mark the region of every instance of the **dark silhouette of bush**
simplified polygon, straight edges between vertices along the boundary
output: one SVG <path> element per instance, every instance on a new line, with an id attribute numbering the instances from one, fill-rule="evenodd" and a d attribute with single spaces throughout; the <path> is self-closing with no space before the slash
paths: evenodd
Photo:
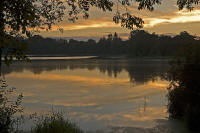
<path id="1" fill-rule="evenodd" d="M 168 107 L 169 117 L 175 119 L 184 120 L 188 127 L 192 130 L 196 131 L 200 131 L 200 125 L 199 127 L 200 117 L 200 77 L 199 79 L 200 73 L 200 45 L 195 43 L 191 43 L 193 44 L 184 45 L 186 46 L 182 47 L 179 53 L 178 52 L 176 56 L 170 63 L 171 67 L 167 75 L 167 78 L 170 82 L 168 97 L 169 103 L 168 102 Z"/>
<path id="2" fill-rule="evenodd" d="M 6 133 L 17 132 L 18 129 L 14 128 L 16 125 L 17 124 L 18 124 L 16 120 L 19 119 L 15 116 L 14 115 L 21 112 L 22 112 L 22 108 L 21 104 L 23 96 L 21 95 L 23 94 L 18 95 L 15 99 L 16 100 L 12 100 L 10 97 L 12 93 L 15 88 L 8 88 L 6 84 L 4 79 L 0 79 L 1 86 L 0 87 L 0 133 Z"/>
<path id="3" fill-rule="evenodd" d="M 35 124 L 36 124 L 34 128 L 33 128 L 31 132 L 34 133 L 84 133 L 76 124 L 69 121 L 70 120 L 65 120 L 62 114 L 63 113 L 53 112 L 51 114 L 40 116 L 34 115 L 34 117 L 32 118 L 34 118 L 36 122 Z"/>

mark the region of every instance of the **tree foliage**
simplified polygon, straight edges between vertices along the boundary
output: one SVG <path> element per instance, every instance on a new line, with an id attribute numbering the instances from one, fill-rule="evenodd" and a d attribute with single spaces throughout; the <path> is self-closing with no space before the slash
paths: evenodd
<path id="1" fill-rule="evenodd" d="M 54 25 L 56 21 L 61 21 L 64 14 L 63 10 L 64 12 L 65 7 L 64 7 L 62 2 L 57 0 L 5 0 L 1 0 L 0 3 L 0 55 L 4 54 L 5 55 L 5 59 L 11 61 L 13 57 L 17 57 L 17 59 L 25 58 L 24 51 L 27 50 L 25 47 L 24 43 L 21 38 L 26 37 L 30 37 L 32 32 L 39 29 L 43 29 L 50 30 L 53 23 Z"/>

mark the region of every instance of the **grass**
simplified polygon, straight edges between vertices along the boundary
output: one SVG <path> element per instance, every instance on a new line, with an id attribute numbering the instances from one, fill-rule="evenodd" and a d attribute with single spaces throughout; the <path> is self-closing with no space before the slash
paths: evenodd
<path id="1" fill-rule="evenodd" d="M 84 133 L 76 124 L 71 122 L 72 121 L 66 120 L 65 120 L 62 114 L 57 113 L 53 113 L 50 115 L 48 115 L 40 117 L 37 118 L 36 124 L 34 128 L 32 128 L 31 133 Z"/>

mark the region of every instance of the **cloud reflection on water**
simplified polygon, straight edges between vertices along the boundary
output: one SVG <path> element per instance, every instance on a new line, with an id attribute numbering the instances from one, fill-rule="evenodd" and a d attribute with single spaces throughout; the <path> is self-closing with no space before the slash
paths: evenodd
<path id="1" fill-rule="evenodd" d="M 166 88 L 169 82 L 163 81 L 156 76 L 159 75 L 153 73 L 163 73 L 163 66 L 158 63 L 162 62 L 137 62 L 136 65 L 133 61 L 128 64 L 127 62 L 109 62 L 103 61 L 101 62 L 83 62 L 79 64 L 68 62 L 56 62 L 61 66 L 68 66 L 73 65 L 74 69 L 68 69 L 69 67 L 61 69 L 52 69 L 49 71 L 43 71 L 38 74 L 33 73 L 31 65 L 24 65 L 25 70 L 18 72 L 15 71 L 18 67 L 9 70 L 10 72 L 6 74 L 6 78 L 11 85 L 20 89 L 18 91 L 22 92 L 25 97 L 24 101 L 25 111 L 27 114 L 37 112 L 45 112 L 51 110 L 52 106 L 57 109 L 63 110 L 64 112 L 68 112 L 70 118 L 78 122 L 83 129 L 92 129 L 101 128 L 107 125 L 114 126 L 143 126 L 148 127 L 153 125 L 155 119 L 164 119 L 167 115 L 165 106 L 166 104 L 166 98 L 165 100 Z M 42 66 L 42 69 L 48 70 L 48 65 L 41 64 L 36 64 Z M 109 76 L 109 72 L 117 72 L 117 76 Z M 152 75 L 158 78 L 154 81 L 151 80 Z M 90 69 L 93 67 L 96 67 L 100 69 Z M 108 70 L 108 75 L 103 73 Z M 135 80 L 135 82 L 131 82 L 134 80 L 130 80 L 130 77 Z M 32 65 L 35 65 L 33 61 Z"/>

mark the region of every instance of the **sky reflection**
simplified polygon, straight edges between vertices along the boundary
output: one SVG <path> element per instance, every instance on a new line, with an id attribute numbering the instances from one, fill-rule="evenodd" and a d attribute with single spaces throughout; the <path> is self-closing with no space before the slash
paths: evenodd
<path id="1" fill-rule="evenodd" d="M 99 68 L 103 69 L 102 67 L 111 68 L 106 65 L 106 60 L 101 62 L 98 62 L 100 66 L 95 69 L 86 69 L 81 67 L 73 69 L 51 69 L 51 71 L 43 71 L 39 74 L 34 74 L 29 67 L 24 66 L 24 71 L 17 72 L 12 68 L 5 76 L 10 86 L 16 87 L 18 92 L 23 92 L 24 98 L 23 104 L 25 108 L 25 113 L 30 114 L 36 112 L 44 113 L 50 111 L 52 107 L 58 110 L 60 110 L 68 114 L 67 116 L 74 121 L 78 122 L 81 127 L 86 130 L 92 130 L 109 126 L 137 126 L 150 127 L 155 124 L 155 119 L 164 119 L 167 117 L 166 108 L 166 89 L 168 82 L 160 79 L 158 75 L 155 75 L 157 80 L 153 81 L 149 79 L 145 80 L 140 78 L 152 77 L 153 74 L 149 73 L 141 73 L 141 67 L 134 67 L 134 62 L 124 63 L 116 77 L 99 71 Z M 151 63 L 137 62 L 137 65 L 152 68 L 156 67 L 163 62 Z M 87 67 L 85 68 L 91 67 L 97 64 L 87 62 Z M 139 78 L 133 82 L 130 77 L 134 78 L 134 76 Z M 112 66 L 119 64 L 118 62 L 113 62 Z M 34 65 L 35 61 L 30 64 Z M 67 62 L 63 62 L 65 66 Z M 81 65 L 85 65 L 84 61 Z M 135 68 L 133 72 L 131 68 Z M 48 70 L 48 67 L 44 68 Z M 151 72 L 153 72 L 150 68 Z"/>

